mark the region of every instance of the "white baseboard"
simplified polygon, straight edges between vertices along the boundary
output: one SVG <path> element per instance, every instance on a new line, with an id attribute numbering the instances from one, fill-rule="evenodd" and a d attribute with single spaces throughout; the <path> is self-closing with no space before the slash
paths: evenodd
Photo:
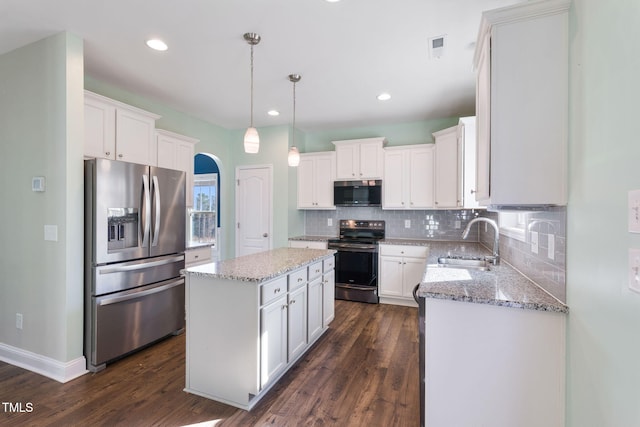
<path id="1" fill-rule="evenodd" d="M 50 378 L 61 383 L 65 383 L 87 373 L 86 364 L 86 360 L 84 356 L 79 357 L 69 362 L 61 362 L 52 358 L 8 345 L 0 342 L 0 360 Z"/>

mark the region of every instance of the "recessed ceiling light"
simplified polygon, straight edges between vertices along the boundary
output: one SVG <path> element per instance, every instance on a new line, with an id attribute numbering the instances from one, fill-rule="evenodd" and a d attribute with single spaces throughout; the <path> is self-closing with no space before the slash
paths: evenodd
<path id="1" fill-rule="evenodd" d="M 381 101 L 385 101 L 391 99 L 391 95 L 388 93 L 382 93 L 377 96 L 377 99 Z"/>
<path id="2" fill-rule="evenodd" d="M 267 113 L 268 115 L 273 116 L 279 116 L 279 111 L 275 110 L 269 110 Z"/>
<path id="3" fill-rule="evenodd" d="M 169 48 L 168 47 L 162 40 L 158 39 L 151 39 L 146 42 L 147 46 L 155 50 L 161 51 L 165 51 Z"/>
<path id="4" fill-rule="evenodd" d="M 338 2 L 341 0 L 325 0 L 330 3 Z"/>

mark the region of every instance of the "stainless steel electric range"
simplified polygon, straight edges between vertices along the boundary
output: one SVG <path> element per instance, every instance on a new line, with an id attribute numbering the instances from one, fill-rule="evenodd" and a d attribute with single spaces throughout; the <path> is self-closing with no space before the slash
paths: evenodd
<path id="1" fill-rule="evenodd" d="M 339 229 L 339 238 L 328 240 L 328 248 L 336 250 L 336 299 L 373 303 L 378 303 L 378 242 L 385 237 L 385 222 L 381 220 L 340 220 Z"/>

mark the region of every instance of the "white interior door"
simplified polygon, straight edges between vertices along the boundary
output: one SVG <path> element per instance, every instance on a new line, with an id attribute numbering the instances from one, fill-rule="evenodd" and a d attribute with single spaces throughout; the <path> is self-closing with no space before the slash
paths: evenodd
<path id="1" fill-rule="evenodd" d="M 236 257 L 272 249 L 272 166 L 256 166 L 238 167 L 236 171 Z"/>

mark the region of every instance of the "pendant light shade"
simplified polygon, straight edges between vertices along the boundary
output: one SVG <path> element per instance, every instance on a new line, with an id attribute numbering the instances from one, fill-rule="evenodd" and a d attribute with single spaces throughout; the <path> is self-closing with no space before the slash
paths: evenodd
<path id="1" fill-rule="evenodd" d="M 296 106 L 296 83 L 300 81 L 302 75 L 296 74 L 290 74 L 288 77 L 293 84 L 293 111 L 292 134 L 292 145 L 289 150 L 288 157 L 288 165 L 292 167 L 298 167 L 300 160 L 300 155 L 299 151 L 295 145 L 295 128 Z"/>
<path id="2" fill-rule="evenodd" d="M 254 154 L 259 152 L 259 135 L 256 128 L 250 126 L 245 133 L 244 138 L 244 147 L 245 153 L 249 153 Z"/>
<path id="3" fill-rule="evenodd" d="M 298 149 L 294 146 L 293 146 L 289 149 L 288 158 L 288 165 L 292 167 L 296 167 L 299 165 L 300 161 L 300 154 Z"/>
<path id="4" fill-rule="evenodd" d="M 259 153 L 259 135 L 256 128 L 253 125 L 253 68 L 254 70 L 253 61 L 253 47 L 260 42 L 261 38 L 257 33 L 245 33 L 243 37 L 247 43 L 251 46 L 250 71 L 250 83 L 251 81 L 250 90 L 251 97 L 250 106 L 250 125 L 245 134 L 244 139 L 244 149 L 245 153 Z"/>

